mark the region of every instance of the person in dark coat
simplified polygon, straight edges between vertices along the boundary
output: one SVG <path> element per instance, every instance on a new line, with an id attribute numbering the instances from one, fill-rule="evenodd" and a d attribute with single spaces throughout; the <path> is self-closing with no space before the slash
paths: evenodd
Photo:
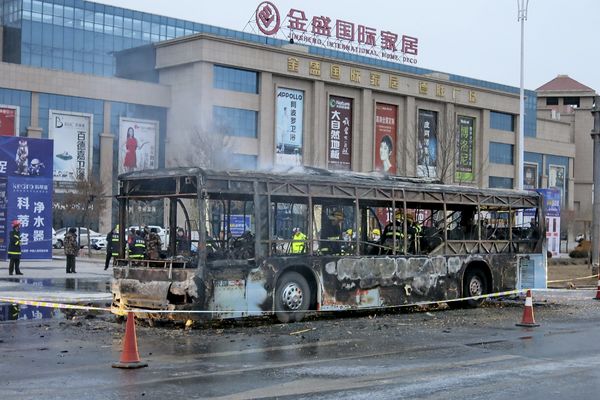
<path id="1" fill-rule="evenodd" d="M 13 275 L 13 271 L 17 275 L 23 275 L 20 270 L 21 247 L 20 228 L 21 224 L 19 220 L 13 220 L 12 223 L 12 230 L 9 237 L 8 256 L 10 261 L 9 264 L 9 275 Z"/>
<path id="2" fill-rule="evenodd" d="M 77 239 L 76 228 L 70 228 L 65 236 L 64 243 L 64 249 L 66 257 L 66 273 L 76 273 L 76 267 L 75 263 L 76 257 L 79 252 L 79 247 Z"/>

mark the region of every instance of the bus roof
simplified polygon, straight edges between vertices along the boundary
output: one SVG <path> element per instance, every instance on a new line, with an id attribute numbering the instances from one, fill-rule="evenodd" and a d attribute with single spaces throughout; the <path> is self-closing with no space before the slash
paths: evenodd
<path id="1" fill-rule="evenodd" d="M 203 177 L 203 179 L 238 179 L 251 181 L 255 180 L 276 182 L 315 183 L 346 184 L 367 187 L 375 185 L 385 188 L 403 188 L 421 190 L 425 184 L 429 190 L 436 192 L 449 192 L 471 194 L 535 197 L 541 196 L 535 191 L 530 190 L 520 191 L 513 189 L 502 189 L 490 188 L 482 189 L 474 186 L 445 184 L 437 179 L 422 177 L 409 177 L 389 175 L 377 172 L 365 173 L 329 170 L 311 167 L 296 167 L 285 170 L 218 170 L 196 167 L 177 167 L 129 172 L 119 175 L 119 180 L 123 182 L 151 179 L 172 178 L 191 176 Z"/>

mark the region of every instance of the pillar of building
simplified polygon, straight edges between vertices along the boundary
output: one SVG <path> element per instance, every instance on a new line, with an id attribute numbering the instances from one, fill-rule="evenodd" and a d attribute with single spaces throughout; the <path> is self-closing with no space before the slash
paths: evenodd
<path id="1" fill-rule="evenodd" d="M 404 117 L 404 125 L 403 130 L 405 135 L 404 140 L 398 141 L 398 151 L 397 155 L 399 162 L 400 175 L 412 176 L 416 176 L 416 155 L 417 131 L 417 123 L 416 119 L 417 111 L 415 97 L 411 96 L 407 96 Z"/>
<path id="2" fill-rule="evenodd" d="M 513 188 L 517 189 L 522 187 L 522 183 L 517 180 L 522 179 L 523 175 L 523 158 L 524 152 L 520 145 L 524 146 L 524 140 L 522 141 L 518 140 L 519 135 L 523 135 L 523 132 L 519 132 L 520 122 L 520 117 L 516 115 L 515 120 L 515 132 L 514 159 L 514 163 L 515 167 L 514 172 L 514 179 Z"/>
<path id="3" fill-rule="evenodd" d="M 314 139 L 310 148 L 305 153 L 307 160 L 304 165 L 327 168 L 328 132 L 326 122 L 328 118 L 328 106 L 325 102 L 326 95 L 324 82 L 320 81 L 313 81 L 312 97 L 311 101 L 312 105 L 311 113 L 313 117 L 309 122 L 308 127 L 312 133 Z M 325 113 L 324 118 L 322 113 Z"/>
<path id="4" fill-rule="evenodd" d="M 374 170 L 374 153 L 373 148 L 375 140 L 374 135 L 374 125 L 373 116 L 374 112 L 372 90 L 370 89 L 363 89 L 361 92 L 361 98 L 360 102 L 361 106 L 359 125 L 359 130 L 355 136 L 358 146 L 353 145 L 353 160 L 356 160 L 355 165 L 355 170 L 362 172 L 368 172 Z"/>
<path id="5" fill-rule="evenodd" d="M 264 168 L 268 168 L 274 165 L 274 148 L 275 150 L 274 135 L 275 130 L 273 117 L 270 113 L 260 112 L 259 115 L 260 120 L 259 123 L 260 130 L 258 133 L 259 149 L 257 162 L 259 167 Z M 273 75 L 269 72 L 261 72 L 260 83 L 260 110 L 275 110 L 275 99 L 273 95 Z"/>
<path id="6" fill-rule="evenodd" d="M 438 138 L 438 152 L 443 152 L 447 154 L 441 154 L 437 157 L 438 167 L 438 174 L 444 174 L 440 178 L 447 183 L 451 183 L 455 182 L 455 178 L 454 173 L 455 169 L 457 152 L 456 151 L 457 123 L 455 115 L 455 105 L 452 103 L 446 103 L 444 110 L 444 117 L 443 124 L 441 127 L 444 131 L 437 133 L 442 136 Z"/>
<path id="7" fill-rule="evenodd" d="M 475 170 L 477 175 L 476 179 L 477 183 L 480 188 L 485 188 L 489 187 L 489 176 L 491 171 L 489 171 L 489 139 L 485 140 L 483 139 L 489 136 L 485 134 L 485 130 L 490 126 L 490 111 L 486 109 L 482 113 L 481 122 L 478 131 L 476 130 L 474 139 L 477 152 L 476 159 L 474 164 L 477 166 Z"/>
<path id="8" fill-rule="evenodd" d="M 35 92 L 31 92 L 31 116 L 29 125 L 27 128 L 27 137 L 34 138 L 42 138 L 42 130 L 39 126 L 39 93 Z"/>
<path id="9" fill-rule="evenodd" d="M 103 206 L 99 220 L 99 232 L 109 232 L 112 228 L 112 209 L 114 181 L 113 176 L 113 161 L 114 153 L 113 149 L 114 135 L 111 131 L 111 103 L 105 100 L 104 105 L 103 131 L 100 135 L 100 180 L 103 191 Z"/>

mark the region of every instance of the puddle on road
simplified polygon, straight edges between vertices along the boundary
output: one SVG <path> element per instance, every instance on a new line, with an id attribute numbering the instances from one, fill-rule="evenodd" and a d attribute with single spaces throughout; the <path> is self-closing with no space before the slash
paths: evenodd
<path id="1" fill-rule="evenodd" d="M 110 278 L 106 279 L 92 280 L 88 278 L 71 278 L 49 279 L 23 278 L 10 278 L 0 280 L 3 282 L 18 284 L 25 290 L 30 289 L 35 290 L 36 288 L 43 289 L 70 290 L 89 292 L 110 292 Z"/>
<path id="2" fill-rule="evenodd" d="M 20 291 L 28 292 L 45 291 L 74 291 L 88 293 L 110 293 L 110 279 L 91 280 L 87 278 L 35 279 L 37 278 L 11 278 L 0 280 L 5 283 L 18 285 Z M 71 315 L 73 311 L 55 308 L 26 305 L 17 305 L 6 303 L 0 303 L 0 321 L 33 320 L 51 319 L 54 318 L 64 319 Z"/>

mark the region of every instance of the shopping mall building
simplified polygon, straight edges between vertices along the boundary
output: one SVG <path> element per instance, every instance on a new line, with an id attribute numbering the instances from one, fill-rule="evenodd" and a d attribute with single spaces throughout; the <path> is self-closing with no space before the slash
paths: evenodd
<path id="1" fill-rule="evenodd" d="M 242 32 L 79 0 L 1 0 L 0 110 L 16 119 L 10 131 L 1 134 L 54 139 L 55 155 L 77 138 L 56 128 L 54 121 L 67 118 L 89 127 L 87 162 L 91 177 L 99 178 L 110 195 L 116 194 L 116 175 L 127 170 L 199 164 L 222 168 L 287 168 L 297 165 L 414 176 L 439 176 L 446 182 L 487 187 L 515 188 L 521 151 L 519 147 L 519 88 L 420 68 L 413 63 L 399 63 L 346 51 L 347 46 L 327 47 L 290 41 L 256 33 Z M 524 130 L 524 189 L 556 187 L 562 194 L 564 215 L 582 224 L 569 226 L 570 234 L 579 233 L 591 219 L 591 113 L 594 90 L 561 75 L 536 91 L 526 91 Z M 69 187 L 72 176 L 55 172 L 55 203 Z M 98 229 L 105 233 L 116 220 L 112 206 L 98 220 Z M 136 161 L 127 157 L 128 135 L 134 130 L 139 144 Z M 149 212 L 147 223 L 160 223 L 160 213 Z"/>

